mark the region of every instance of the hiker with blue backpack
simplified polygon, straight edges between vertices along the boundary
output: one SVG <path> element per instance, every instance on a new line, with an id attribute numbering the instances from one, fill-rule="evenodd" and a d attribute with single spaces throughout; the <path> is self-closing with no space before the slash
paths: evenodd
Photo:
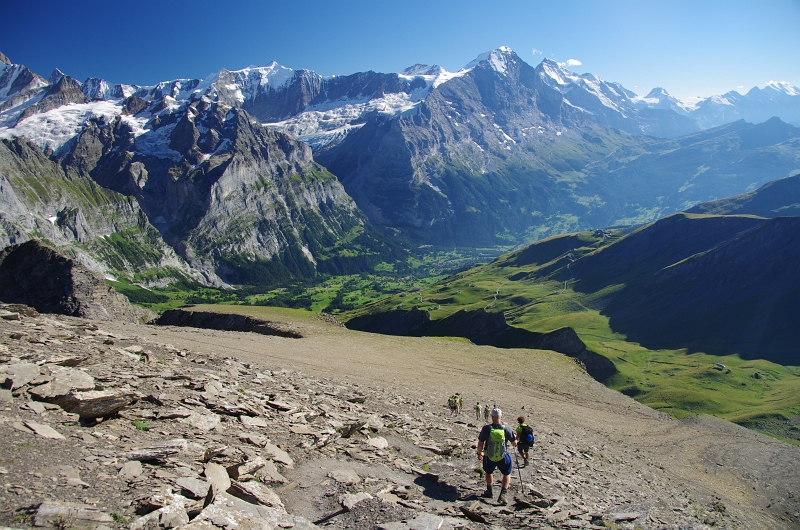
<path id="1" fill-rule="evenodd" d="M 508 505 L 507 492 L 510 485 L 513 468 L 511 457 L 507 449 L 507 443 L 511 442 L 512 446 L 517 446 L 514 430 L 502 423 L 502 411 L 495 407 L 491 412 L 492 423 L 485 425 L 481 430 L 478 438 L 477 453 L 478 458 L 482 460 L 482 467 L 485 473 L 486 491 L 480 496 L 487 498 L 493 498 L 493 478 L 492 474 L 496 468 L 501 472 L 502 476 L 500 494 L 498 498 L 498 505 Z"/>
<path id="2" fill-rule="evenodd" d="M 523 457 L 523 465 L 520 467 L 527 467 L 529 463 L 529 451 L 533 444 L 535 439 L 535 436 L 531 427 L 525 424 L 525 417 L 520 415 L 517 419 L 519 424 L 516 429 L 516 436 L 518 441 L 517 446 L 518 453 Z"/>

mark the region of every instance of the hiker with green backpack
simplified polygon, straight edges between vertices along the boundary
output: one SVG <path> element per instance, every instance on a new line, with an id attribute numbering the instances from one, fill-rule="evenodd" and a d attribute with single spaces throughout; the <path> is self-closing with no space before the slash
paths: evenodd
<path id="1" fill-rule="evenodd" d="M 496 468 L 501 472 L 502 476 L 500 494 L 498 498 L 498 505 L 508 505 L 507 492 L 510 484 L 513 467 L 511 457 L 507 449 L 507 442 L 511 442 L 512 446 L 517 446 L 515 435 L 511 428 L 502 423 L 502 412 L 498 407 L 491 410 L 492 423 L 486 425 L 482 428 L 478 438 L 477 453 L 478 458 L 482 460 L 482 467 L 484 471 L 487 489 L 481 496 L 485 498 L 493 498 L 492 488 L 493 480 L 492 474 Z"/>

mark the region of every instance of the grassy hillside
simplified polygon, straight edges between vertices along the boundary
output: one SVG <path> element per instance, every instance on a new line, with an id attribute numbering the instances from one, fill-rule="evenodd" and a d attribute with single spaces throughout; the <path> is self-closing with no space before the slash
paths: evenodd
<path id="1" fill-rule="evenodd" d="M 779 179 L 768 183 L 753 191 L 727 198 L 700 204 L 688 210 L 688 212 L 721 215 L 739 215 L 746 214 L 769 218 L 780 216 L 800 216 L 800 173 L 783 179 Z"/>
<path id="2" fill-rule="evenodd" d="M 771 346 L 783 352 L 778 363 L 762 359 L 744 344 L 717 340 L 738 326 L 746 333 L 753 312 L 761 312 L 765 303 L 792 304 L 784 294 L 798 298 L 782 274 L 762 260 L 758 244 L 787 240 L 800 226 L 770 226 L 766 220 L 753 217 L 717 217 L 679 214 L 625 235 L 619 230 L 587 232 L 552 237 L 481 266 L 450 277 L 415 293 L 402 293 L 347 314 L 344 318 L 394 309 L 416 307 L 430 311 L 433 319 L 442 318 L 464 308 L 503 312 L 510 325 L 544 333 L 567 325 L 574 328 L 589 349 L 606 357 L 615 364 L 620 373 L 603 382 L 652 407 L 679 416 L 706 412 L 789 439 L 800 440 L 796 419 L 800 418 L 800 365 L 791 336 L 777 335 Z M 800 311 L 784 307 L 776 315 L 771 329 L 798 329 Z M 791 271 L 800 244 L 785 244 L 791 256 L 776 260 Z M 692 279 L 706 275 L 712 280 L 691 287 Z M 691 333 L 700 329 L 700 340 L 689 340 Z M 719 266 L 719 259 L 727 260 L 726 267 Z M 785 289 L 773 293 L 774 284 Z M 687 320 L 699 323 L 689 327 Z"/>

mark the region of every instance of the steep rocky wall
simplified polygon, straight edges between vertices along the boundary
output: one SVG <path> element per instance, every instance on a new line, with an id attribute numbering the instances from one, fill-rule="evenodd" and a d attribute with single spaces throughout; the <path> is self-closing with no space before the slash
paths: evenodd
<path id="1" fill-rule="evenodd" d="M 417 336 L 445 336 L 464 337 L 479 345 L 489 345 L 502 348 L 524 348 L 552 350 L 572 357 L 582 362 L 591 376 L 602 381 L 618 372 L 613 363 L 604 357 L 588 350 L 572 328 L 566 327 L 546 333 L 537 333 L 508 325 L 502 313 L 489 313 L 482 309 L 471 311 L 462 310 L 441 320 L 431 320 L 428 312 L 414 308 L 410 310 L 400 310 L 357 317 L 347 322 L 346 326 L 350 329 L 392 335 Z"/>
<path id="2" fill-rule="evenodd" d="M 152 318 L 152 313 L 144 309 L 131 305 L 127 299 L 105 284 L 103 280 L 76 261 L 35 240 L 8 247 L 0 253 L 0 299 L 5 302 L 28 305 L 43 313 L 52 313 L 106 320 L 118 320 L 130 322 L 142 322 Z"/>
<path id="3" fill-rule="evenodd" d="M 167 311 L 154 321 L 155 324 L 227 331 L 251 332 L 266 335 L 278 336 L 286 338 L 303 338 L 300 333 L 286 326 L 241 315 L 220 313 L 187 311 L 182 309 L 175 309 Z"/>

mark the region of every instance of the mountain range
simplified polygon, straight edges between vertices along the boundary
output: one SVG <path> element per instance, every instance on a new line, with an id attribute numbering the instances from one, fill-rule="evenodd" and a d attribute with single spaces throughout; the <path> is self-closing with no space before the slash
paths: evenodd
<path id="1" fill-rule="evenodd" d="M 590 227 L 647 222 L 702 202 L 739 193 L 800 170 L 800 110 L 800 92 L 790 85 L 774 83 L 743 96 L 732 93 L 687 105 L 658 88 L 642 98 L 616 83 L 570 72 L 549 59 L 532 68 L 507 47 L 483 54 L 456 73 L 434 66 L 416 65 L 396 74 L 368 72 L 325 78 L 309 70 L 292 70 L 276 63 L 236 71 L 222 70 L 202 80 L 177 79 L 146 87 L 111 83 L 94 77 L 80 82 L 56 70 L 47 79 L 4 57 L 0 77 L 0 243 L 9 244 L 39 236 L 69 248 L 97 272 L 138 274 L 137 281 L 150 284 L 184 278 L 207 284 L 273 284 L 322 272 L 351 272 L 403 257 L 398 243 L 476 246 L 530 240 L 556 233 Z"/>

